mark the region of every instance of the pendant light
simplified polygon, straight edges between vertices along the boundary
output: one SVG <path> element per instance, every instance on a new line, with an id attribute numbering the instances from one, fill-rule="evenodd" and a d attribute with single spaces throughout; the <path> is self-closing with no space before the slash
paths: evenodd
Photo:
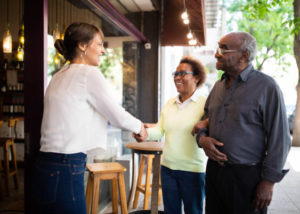
<path id="1" fill-rule="evenodd" d="M 18 61 L 23 61 L 24 59 L 24 40 L 25 42 L 24 35 L 24 25 L 23 20 L 21 26 L 21 27 L 19 31 L 19 42 L 17 51 L 17 55 L 16 56 Z"/>
<path id="2" fill-rule="evenodd" d="M 58 24 L 57 22 L 55 29 L 53 31 L 53 37 L 54 43 L 58 38 L 59 40 L 61 36 L 60 33 Z"/>
<path id="3" fill-rule="evenodd" d="M 4 31 L 3 40 L 3 52 L 6 53 L 12 53 L 12 37 L 9 29 L 9 25 L 8 23 L 9 23 L 8 19 L 9 15 L 8 17 L 9 9 L 9 2 L 8 0 L 6 1 L 7 5 L 7 26 L 5 33 Z"/>
<path id="4" fill-rule="evenodd" d="M 3 52 L 6 53 L 12 53 L 12 38 L 11 34 L 9 30 L 9 25 L 8 25 L 6 30 L 3 36 Z"/>

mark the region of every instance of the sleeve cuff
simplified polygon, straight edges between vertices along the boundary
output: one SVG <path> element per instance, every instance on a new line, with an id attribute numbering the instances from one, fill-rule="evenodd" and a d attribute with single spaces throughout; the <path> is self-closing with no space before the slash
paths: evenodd
<path id="1" fill-rule="evenodd" d="M 284 169 L 279 172 L 278 170 L 274 170 L 274 169 L 267 168 L 263 166 L 262 175 L 263 178 L 269 181 L 274 182 L 276 183 L 281 181 L 286 174 L 288 173 L 289 169 Z"/>
<path id="2" fill-rule="evenodd" d="M 201 136 L 207 136 L 208 129 L 207 128 L 203 128 L 199 130 L 196 136 L 196 142 L 199 148 L 203 148 L 200 146 L 199 147 L 199 143 L 198 143 Z"/>

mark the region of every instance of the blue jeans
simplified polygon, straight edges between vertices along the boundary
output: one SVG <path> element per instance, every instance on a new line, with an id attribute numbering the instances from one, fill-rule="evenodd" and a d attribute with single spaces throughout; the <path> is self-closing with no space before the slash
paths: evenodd
<path id="1" fill-rule="evenodd" d="M 164 213 L 167 214 L 182 214 L 182 203 L 183 201 L 185 214 L 203 214 L 203 202 L 205 195 L 205 173 L 200 173 L 183 171 L 179 170 L 172 170 L 164 166 L 161 166 L 161 178 L 163 195 Z"/>
<path id="2" fill-rule="evenodd" d="M 32 183 L 33 190 L 32 191 L 33 204 L 32 204 L 35 214 L 39 213 L 44 214 L 86 214 L 86 206 L 84 188 L 84 176 L 86 161 L 86 156 L 84 153 L 68 154 L 48 153 L 40 152 L 34 168 Z"/>

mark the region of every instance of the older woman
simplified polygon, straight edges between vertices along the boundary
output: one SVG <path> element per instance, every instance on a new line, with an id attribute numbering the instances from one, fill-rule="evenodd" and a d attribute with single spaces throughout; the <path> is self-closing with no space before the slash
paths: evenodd
<path id="1" fill-rule="evenodd" d="M 204 83 L 206 76 L 204 66 L 196 59 L 189 57 L 184 57 L 173 74 L 176 87 L 178 92 L 178 96 L 169 100 L 164 107 L 159 120 L 155 127 L 147 129 L 148 133 L 148 140 L 157 140 L 161 138 L 165 135 L 165 143 L 163 151 L 163 157 L 161 171 L 164 210 L 166 214 L 181 214 L 183 201 L 185 214 L 203 214 L 203 201 L 205 194 L 204 185 L 205 187 L 205 171 L 206 159 L 203 150 L 197 146 L 195 139 L 191 133 L 194 126 L 201 118 L 204 112 L 204 106 L 206 98 L 200 95 L 198 88 Z M 140 137 L 136 136 L 137 141 L 146 140 Z M 206 126 L 205 121 L 202 126 Z"/>

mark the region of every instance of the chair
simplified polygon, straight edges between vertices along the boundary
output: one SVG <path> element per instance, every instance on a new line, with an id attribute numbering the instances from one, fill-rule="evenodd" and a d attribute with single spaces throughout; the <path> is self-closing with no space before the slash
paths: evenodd
<path id="1" fill-rule="evenodd" d="M 121 207 L 122 214 L 128 214 L 127 208 L 126 195 L 125 191 L 124 176 L 123 174 L 127 169 L 119 163 L 115 162 L 110 162 L 108 163 L 97 163 L 87 164 L 87 168 L 89 172 L 86 194 L 87 213 L 89 214 L 91 209 L 91 214 L 97 214 L 98 212 L 99 193 L 100 185 L 100 180 L 112 180 L 112 197 L 113 213 L 116 214 L 118 213 L 118 193 L 117 189 L 119 185 L 119 193 L 120 197 Z"/>
<path id="2" fill-rule="evenodd" d="M 6 138 L 0 138 L 0 145 L 3 149 L 4 172 L 4 176 L 5 184 L 6 195 L 9 196 L 9 177 L 13 176 L 15 188 L 18 189 L 18 173 L 16 155 L 14 140 L 14 137 L 11 132 L 11 136 Z M 9 127 L 15 130 L 16 124 L 19 119 L 15 118 L 16 119 L 11 119 L 8 121 L 2 121 L 2 125 L 7 122 Z M 10 165 L 9 155 L 9 151 L 11 155 L 11 163 Z M 3 171 L 2 168 L 2 162 L 0 165 L 0 171 Z M 11 164 L 12 168 L 9 168 Z"/>
<path id="3" fill-rule="evenodd" d="M 141 155 L 141 159 L 140 163 L 138 176 L 136 188 L 135 192 L 135 196 L 133 206 L 134 209 L 137 208 L 139 195 L 141 193 L 145 194 L 144 195 L 144 202 L 143 209 L 146 210 L 148 209 L 149 203 L 149 199 L 151 195 L 151 192 L 150 187 L 152 186 L 151 183 L 152 166 L 154 155 Z M 142 180 L 144 169 L 146 159 L 147 157 L 147 168 L 146 175 L 145 184 L 142 184 Z M 159 176 L 159 201 L 158 203 L 160 206 L 161 202 L 162 193 L 161 188 L 161 181 Z"/>

